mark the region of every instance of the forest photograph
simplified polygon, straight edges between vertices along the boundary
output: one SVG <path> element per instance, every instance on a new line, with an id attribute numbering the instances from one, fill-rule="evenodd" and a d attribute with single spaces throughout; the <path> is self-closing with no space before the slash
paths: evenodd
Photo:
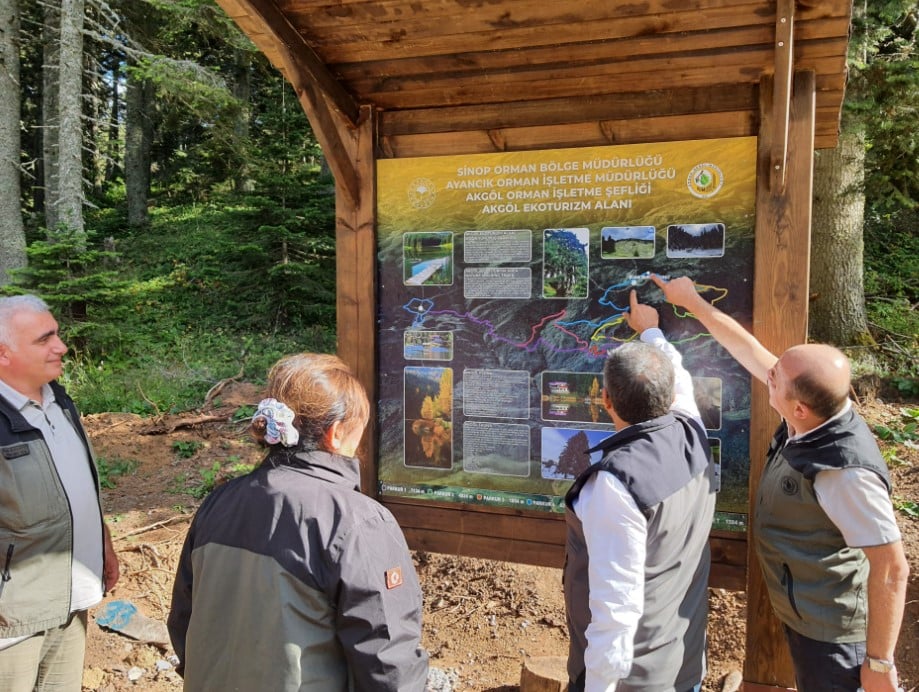
<path id="1" fill-rule="evenodd" d="M 589 259 L 589 230 L 585 228 L 574 228 L 570 229 L 546 229 L 543 233 L 543 297 L 548 298 L 586 298 L 588 293 Z"/>
<path id="2" fill-rule="evenodd" d="M 654 226 L 628 226 L 626 227 L 602 227 L 600 233 L 600 255 L 602 259 L 646 259 L 653 258 L 655 253 L 655 242 L 656 230 Z"/>
<path id="3" fill-rule="evenodd" d="M 724 255 L 725 235 L 725 225 L 721 223 L 712 223 L 708 224 L 678 224 L 668 225 L 666 231 L 666 248 L 667 256 L 671 258 L 718 257 Z"/>

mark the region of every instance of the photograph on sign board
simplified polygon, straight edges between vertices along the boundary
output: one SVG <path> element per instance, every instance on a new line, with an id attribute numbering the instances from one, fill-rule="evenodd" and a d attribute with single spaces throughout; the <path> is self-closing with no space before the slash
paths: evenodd
<path id="1" fill-rule="evenodd" d="M 720 430 L 722 426 L 722 382 L 720 378 L 714 377 L 693 377 L 693 384 L 694 397 L 700 413 L 704 427 L 708 430 Z"/>
<path id="2" fill-rule="evenodd" d="M 403 239 L 403 261 L 404 281 L 407 286 L 453 285 L 453 232 L 434 232 L 432 233 L 406 233 Z"/>
<path id="3" fill-rule="evenodd" d="M 628 260 L 653 258 L 655 251 L 655 243 L 656 229 L 652 226 L 606 226 L 601 229 L 601 236 L 600 257 L 605 260 L 620 259 Z"/>
<path id="4" fill-rule="evenodd" d="M 595 372 L 578 373 L 551 371 L 541 372 L 541 400 L 542 420 L 555 423 L 576 423 L 574 422 L 609 424 L 610 420 L 603 406 L 602 391 L 602 374 Z"/>
<path id="5" fill-rule="evenodd" d="M 452 464 L 453 370 L 449 368 L 427 367 L 404 367 L 404 398 L 405 408 L 404 435 L 405 465 L 426 468 L 451 468 Z"/>
<path id="6" fill-rule="evenodd" d="M 419 330 L 408 329 L 404 332 L 403 357 L 407 360 L 420 360 L 451 361 L 453 357 L 453 331 Z"/>
<path id="7" fill-rule="evenodd" d="M 589 228 L 562 228 L 560 229 L 545 229 L 543 239 L 543 298 L 563 299 L 586 298 L 588 294 L 589 264 Z"/>
<path id="8" fill-rule="evenodd" d="M 667 256 L 673 258 L 695 258 L 718 257 L 724 256 L 725 240 L 725 225 L 721 223 L 711 223 L 709 224 L 676 224 L 667 226 L 667 237 L 666 248 Z"/>
<path id="9" fill-rule="evenodd" d="M 610 430 L 605 431 L 565 428 L 547 428 L 541 430 L 541 476 L 546 479 L 564 480 L 572 481 L 592 464 L 601 461 L 601 455 L 599 451 L 588 454 L 589 450 L 614 433 Z"/>

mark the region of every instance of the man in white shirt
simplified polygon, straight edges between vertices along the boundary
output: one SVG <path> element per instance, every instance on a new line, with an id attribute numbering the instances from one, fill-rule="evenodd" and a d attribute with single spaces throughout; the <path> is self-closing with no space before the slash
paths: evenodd
<path id="1" fill-rule="evenodd" d="M 752 535 L 774 612 L 783 624 L 794 665 L 798 691 L 803 692 L 831 689 L 872 692 L 897 690 L 894 653 L 903 614 L 909 570 L 892 506 L 888 473 L 871 431 L 850 405 L 850 363 L 840 350 L 819 343 L 794 346 L 777 358 L 738 323 L 703 299 L 688 276 L 667 281 L 651 276 L 669 302 L 691 311 L 709 332 L 753 376 L 768 386 L 770 405 L 784 418 L 772 440 L 752 514 Z"/>
<path id="2" fill-rule="evenodd" d="M 624 690 L 691 692 L 698 689 L 704 676 L 710 557 L 708 539 L 714 512 L 715 496 L 713 470 L 706 434 L 693 396 L 691 375 L 681 366 L 681 357 L 659 331 L 657 310 L 637 302 L 634 289 L 630 296 L 629 325 L 640 334 L 641 343 L 628 343 L 610 352 L 604 367 L 603 403 L 617 431 L 597 446 L 604 458 L 577 477 L 566 497 L 568 532 L 564 585 L 570 641 L 568 667 L 570 692 Z"/>
<path id="3" fill-rule="evenodd" d="M 78 692 L 81 688 L 88 608 L 100 601 L 105 591 L 116 585 L 120 568 L 100 509 L 98 477 L 90 445 L 72 400 L 55 380 L 60 376 L 67 347 L 58 336 L 58 326 L 45 303 L 34 296 L 0 297 L 0 688 L 6 692 Z"/>

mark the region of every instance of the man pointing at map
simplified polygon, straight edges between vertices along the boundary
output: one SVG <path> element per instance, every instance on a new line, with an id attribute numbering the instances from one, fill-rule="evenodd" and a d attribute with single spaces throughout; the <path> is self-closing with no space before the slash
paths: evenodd
<path id="1" fill-rule="evenodd" d="M 617 431 L 588 452 L 601 451 L 603 458 L 579 475 L 566 495 L 567 549 L 563 580 L 570 640 L 568 661 L 569 691 L 639 690 L 688 692 L 698 690 L 705 673 L 705 648 L 710 560 L 708 538 L 714 514 L 715 492 L 709 446 L 693 395 L 692 379 L 681 363 L 681 356 L 659 330 L 657 310 L 637 302 L 635 289 L 631 290 L 628 324 L 640 334 L 640 342 L 629 342 L 610 352 L 604 365 L 602 401 Z"/>
<path id="2" fill-rule="evenodd" d="M 703 299 L 687 276 L 667 281 L 656 275 L 650 276 L 669 302 L 690 311 L 725 349 L 757 379 L 768 385 L 770 405 L 784 418 L 771 442 L 752 514 L 752 535 L 773 609 L 783 625 L 792 657 L 798 690 L 896 690 L 897 682 L 894 653 L 902 618 L 909 570 L 890 498 L 891 487 L 887 469 L 870 430 L 849 402 L 850 368 L 846 355 L 831 346 L 818 344 L 797 345 L 777 357 L 733 319 Z"/>

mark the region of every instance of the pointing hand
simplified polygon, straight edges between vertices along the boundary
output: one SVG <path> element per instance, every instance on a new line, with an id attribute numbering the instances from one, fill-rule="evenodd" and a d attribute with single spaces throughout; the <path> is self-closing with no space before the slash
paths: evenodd
<path id="1" fill-rule="evenodd" d="M 647 329 L 657 327 L 659 323 L 659 318 L 657 310 L 650 306 L 638 302 L 637 298 L 636 289 L 630 290 L 630 308 L 626 318 L 630 327 L 640 334 Z"/>

